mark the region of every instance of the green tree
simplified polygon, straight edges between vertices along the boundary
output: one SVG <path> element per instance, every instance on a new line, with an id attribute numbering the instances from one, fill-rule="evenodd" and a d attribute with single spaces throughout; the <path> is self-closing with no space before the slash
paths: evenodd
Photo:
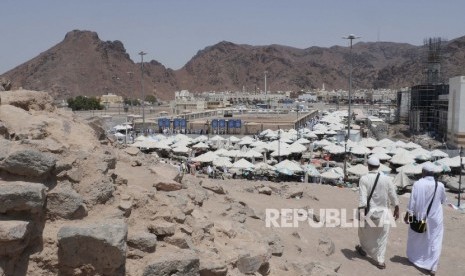
<path id="1" fill-rule="evenodd" d="M 153 95 L 148 95 L 145 97 L 145 101 L 147 102 L 151 102 L 149 103 L 153 104 L 157 103 L 157 98 Z"/>
<path id="2" fill-rule="evenodd" d="M 86 110 L 102 110 L 104 107 L 97 98 L 94 97 L 78 96 L 74 98 L 70 98 L 66 101 L 68 102 L 68 107 L 72 109 L 73 111 Z"/>

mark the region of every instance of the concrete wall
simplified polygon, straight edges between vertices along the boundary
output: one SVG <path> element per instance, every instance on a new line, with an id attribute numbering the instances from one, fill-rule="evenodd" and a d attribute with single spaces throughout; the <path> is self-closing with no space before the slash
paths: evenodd
<path id="1" fill-rule="evenodd" d="M 465 76 L 457 76 L 449 79 L 449 97 L 448 120 L 447 128 L 448 138 L 448 142 L 455 146 L 465 146 Z"/>

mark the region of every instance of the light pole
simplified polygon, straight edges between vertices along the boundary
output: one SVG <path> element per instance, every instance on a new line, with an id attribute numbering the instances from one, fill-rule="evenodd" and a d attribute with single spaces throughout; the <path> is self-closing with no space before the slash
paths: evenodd
<path id="1" fill-rule="evenodd" d="M 148 54 L 142 51 L 138 53 L 141 57 L 141 84 L 142 102 L 142 114 L 143 118 L 142 129 L 142 133 L 146 132 L 145 131 L 145 100 L 143 82 L 143 56 Z"/>
<path id="2" fill-rule="evenodd" d="M 353 40 L 356 39 L 361 38 L 350 33 L 347 37 L 343 37 L 343 39 L 348 39 L 350 42 L 349 63 L 349 83 L 348 104 L 348 126 L 347 135 L 345 138 L 345 142 L 344 163 L 344 178 L 347 179 L 347 144 L 350 137 L 351 112 L 351 101 L 352 79 L 352 66 L 353 68 L 352 62 L 353 64 L 352 50 Z"/>
<path id="3" fill-rule="evenodd" d="M 459 181 L 458 198 L 458 203 L 457 207 L 461 208 L 460 204 L 461 198 L 461 191 L 462 175 L 463 166 L 462 161 L 463 147 L 461 147 L 460 150 L 459 154 L 460 160 L 460 168 Z"/>
<path id="4" fill-rule="evenodd" d="M 267 109 L 269 109 L 268 105 L 267 96 L 267 73 L 269 72 L 265 71 L 264 72 L 264 82 L 265 98 L 265 102 L 267 105 Z"/>

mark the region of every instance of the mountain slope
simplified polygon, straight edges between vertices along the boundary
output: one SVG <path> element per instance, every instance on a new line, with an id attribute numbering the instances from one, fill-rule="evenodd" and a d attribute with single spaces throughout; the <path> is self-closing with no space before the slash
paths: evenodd
<path id="1" fill-rule="evenodd" d="M 233 90 L 238 91 L 244 88 L 248 91 L 264 90 L 264 72 L 267 71 L 268 91 L 310 89 L 320 87 L 324 84 L 327 89 L 348 89 L 350 54 L 349 47 L 334 46 L 329 48 L 313 47 L 302 49 L 279 45 L 251 46 L 223 41 L 199 51 L 184 67 L 175 71 L 168 68 L 156 61 L 144 62 L 144 95 L 153 94 L 162 99 L 172 99 L 176 90 L 187 89 L 193 92 Z M 134 98 L 141 98 L 141 66 L 130 59 L 121 41 L 101 41 L 95 32 L 74 30 L 68 33 L 63 41 L 31 60 L 9 71 L 1 76 L 11 80 L 14 87 L 22 87 L 26 89 L 47 91 L 58 100 L 78 95 L 97 96 L 108 93 L 112 93 Z M 381 42 L 358 42 L 352 48 L 353 68 L 353 88 L 398 88 L 422 83 L 426 48 L 403 43 Z M 442 72 L 443 80 L 459 75 L 465 75 L 465 36 L 443 43 L 443 53 Z"/>
<path id="2" fill-rule="evenodd" d="M 67 33 L 63 41 L 29 61 L 3 74 L 11 80 L 16 87 L 21 86 L 27 89 L 48 91 L 54 98 L 64 99 L 78 95 L 95 96 L 111 93 L 133 97 L 141 98 L 140 64 L 135 64 L 129 57 L 121 41 L 101 41 L 95 32 L 75 30 Z M 176 82 L 173 72 L 156 61 L 145 63 L 144 90 L 146 94 L 154 94 L 163 99 L 171 98 L 172 91 L 176 90 Z"/>

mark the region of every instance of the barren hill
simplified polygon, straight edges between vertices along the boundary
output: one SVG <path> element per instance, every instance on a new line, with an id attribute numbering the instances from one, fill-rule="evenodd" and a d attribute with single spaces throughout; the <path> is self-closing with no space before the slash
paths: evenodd
<path id="1" fill-rule="evenodd" d="M 324 85 L 330 89 L 347 89 L 350 56 L 348 47 L 334 46 L 329 48 L 313 47 L 302 49 L 279 45 L 254 46 L 237 44 L 224 41 L 199 51 L 184 67 L 175 71 L 164 66 L 156 61 L 145 62 L 144 88 L 145 94 L 154 94 L 161 99 L 172 99 L 176 90 L 185 89 L 195 92 L 210 91 L 241 90 L 245 87 L 249 91 L 263 88 L 264 71 L 268 71 L 268 82 L 270 91 L 310 89 Z M 48 91 L 53 97 L 63 99 L 78 95 L 98 96 L 109 92 L 130 97 L 140 98 L 140 64 L 132 62 L 121 41 L 101 41 L 95 32 L 74 30 L 68 33 L 63 41 L 31 60 L 7 72 L 1 76 L 11 80 L 14 88 L 22 87 L 28 89 Z M 353 88 L 396 88 L 414 85 L 422 82 L 426 48 L 403 43 L 383 42 L 358 42 L 353 47 Z M 444 43 L 442 75 L 446 82 L 449 77 L 465 74 L 465 36 Z"/>
<path id="2" fill-rule="evenodd" d="M 121 41 L 101 41 L 95 32 L 73 30 L 66 35 L 63 41 L 29 61 L 5 73 L 5 77 L 11 79 L 14 87 L 22 87 L 27 89 L 48 91 L 54 98 L 63 99 L 79 95 L 94 96 L 110 93 L 132 97 L 140 98 L 141 85 L 140 80 L 140 64 L 134 63 L 129 57 Z M 154 94 L 163 99 L 169 98 L 171 92 L 177 89 L 176 82 L 173 72 L 156 61 L 152 61 L 144 64 L 146 74 L 144 80 L 145 95 Z"/>

